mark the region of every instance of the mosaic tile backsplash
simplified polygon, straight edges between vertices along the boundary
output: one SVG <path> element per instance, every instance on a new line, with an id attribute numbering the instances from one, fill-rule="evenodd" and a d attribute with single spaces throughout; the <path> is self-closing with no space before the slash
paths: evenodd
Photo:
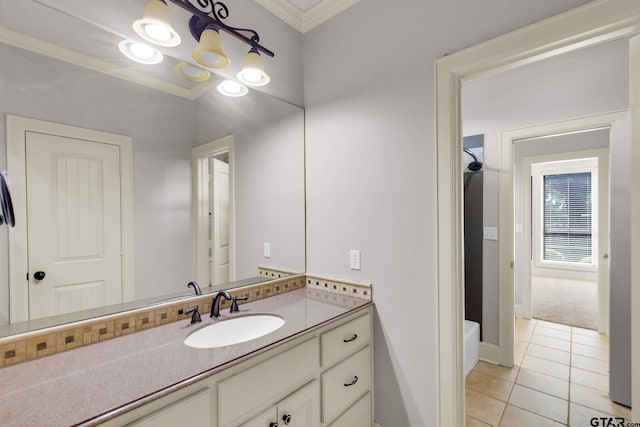
<path id="1" fill-rule="evenodd" d="M 0 368 L 11 365 L 84 346 L 181 320 L 187 321 L 191 314 L 184 314 L 190 309 L 197 305 L 201 314 L 207 313 L 211 311 L 212 294 L 209 294 L 147 307 L 130 311 L 58 326 L 17 335 L 0 338 Z M 372 300 L 372 286 L 366 283 L 349 282 L 306 275 L 302 274 L 284 277 L 274 280 L 234 289 L 229 291 L 232 297 L 249 297 L 247 301 L 238 300 L 239 304 L 273 296 L 305 287 L 345 295 Z M 220 309 L 230 309 L 231 302 L 222 299 Z"/>

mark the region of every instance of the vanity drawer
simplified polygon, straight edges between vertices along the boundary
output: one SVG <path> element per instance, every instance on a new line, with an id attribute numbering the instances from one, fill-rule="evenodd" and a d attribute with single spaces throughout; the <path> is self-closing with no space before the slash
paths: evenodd
<path id="1" fill-rule="evenodd" d="M 265 407 L 274 403 L 273 399 L 276 399 L 308 381 L 316 374 L 319 364 L 318 356 L 319 351 L 317 338 L 313 338 L 295 347 L 243 371 L 223 381 L 218 384 L 218 408 L 219 426 L 224 427 L 230 425 L 254 408 Z"/>
<path id="2" fill-rule="evenodd" d="M 369 391 L 371 386 L 371 349 L 369 345 L 329 370 L 322 374 L 322 386 L 323 420 L 325 423 L 347 408 L 359 398 Z"/>
<path id="3" fill-rule="evenodd" d="M 368 313 L 362 316 L 321 335 L 321 353 L 322 366 L 326 367 L 349 354 L 355 349 L 363 344 L 368 343 L 371 337 L 371 321 L 370 314 Z"/>

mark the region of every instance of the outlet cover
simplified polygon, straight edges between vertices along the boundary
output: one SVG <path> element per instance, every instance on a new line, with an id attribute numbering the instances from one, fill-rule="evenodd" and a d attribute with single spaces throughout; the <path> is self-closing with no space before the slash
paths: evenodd
<path id="1" fill-rule="evenodd" d="M 269 242 L 265 242 L 264 245 L 263 253 L 265 258 L 270 258 L 271 254 L 270 253 L 271 247 L 270 249 L 270 244 Z"/>

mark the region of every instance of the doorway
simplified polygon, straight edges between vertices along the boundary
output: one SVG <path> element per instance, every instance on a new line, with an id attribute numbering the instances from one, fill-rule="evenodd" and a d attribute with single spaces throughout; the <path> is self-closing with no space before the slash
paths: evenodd
<path id="1" fill-rule="evenodd" d="M 7 129 L 8 169 L 12 179 L 16 225 L 9 233 L 10 322 L 16 322 L 69 313 L 128 301 L 134 298 L 133 277 L 131 138 L 113 134 L 14 116 L 7 116 Z"/>
<path id="2" fill-rule="evenodd" d="M 514 197 L 515 246 L 514 261 L 515 317 L 534 318 L 586 328 L 608 334 L 609 302 L 609 247 L 609 154 L 610 128 L 595 129 L 513 140 L 514 170 Z M 540 130 L 533 127 L 526 130 L 532 135 L 540 135 Z M 578 191 L 589 191 L 582 198 Z M 570 121 L 565 123 L 570 129 L 573 125 Z M 584 118 L 586 126 L 589 118 Z M 597 116 L 590 119 L 598 121 Z"/>
<path id="3" fill-rule="evenodd" d="M 602 295 L 608 294 L 608 219 L 602 216 L 608 216 L 608 172 L 598 167 L 599 162 L 606 168 L 608 159 L 608 150 L 602 149 L 591 153 L 599 157 L 587 157 L 590 153 L 580 152 L 541 156 L 525 157 L 522 162 L 522 193 L 523 251 L 522 262 L 529 264 L 523 267 L 522 294 L 528 294 L 529 307 L 522 310 L 533 318 L 562 324 L 607 332 L 608 306 L 603 304 L 603 313 L 598 302 L 598 287 L 603 286 Z M 609 135 L 608 128 L 594 132 L 601 135 L 604 143 L 608 143 Z M 563 139 L 563 135 L 541 140 L 550 143 Z M 589 131 L 576 135 L 588 139 Z M 520 145 L 516 145 L 516 157 Z M 519 221 L 516 214 L 516 230 Z"/>
<path id="4" fill-rule="evenodd" d="M 196 268 L 196 279 L 202 286 L 217 286 L 235 280 L 235 264 L 234 243 L 235 239 L 234 224 L 234 173 L 234 145 L 233 136 L 231 135 L 194 148 L 192 152 L 193 166 L 194 209 Z"/>
<path id="5" fill-rule="evenodd" d="M 462 363 L 463 346 L 462 331 L 463 304 L 462 275 L 463 262 L 461 236 L 461 168 L 459 160 L 461 145 L 460 89 L 462 79 L 513 67 L 583 47 L 593 45 L 636 33 L 640 18 L 640 4 L 632 1 L 605 0 L 591 3 L 537 24 L 436 61 L 436 120 L 438 155 L 438 237 L 439 371 L 439 425 L 464 425 L 464 407 Z M 633 266 L 632 295 L 632 307 L 636 307 L 640 299 L 637 293 L 637 266 Z M 506 242 L 499 249 L 500 259 L 511 260 L 513 251 L 512 243 Z M 500 339 L 513 335 L 513 324 L 501 322 Z M 637 58 L 640 41 L 631 40 L 632 64 L 640 65 Z M 632 216 L 635 220 L 640 214 L 640 202 L 636 202 L 637 194 L 634 186 Z M 513 293 L 499 296 L 513 310 Z M 639 393 L 634 393 L 634 415 L 640 410 Z M 633 369 L 634 384 L 640 385 L 640 369 Z M 640 151 L 634 146 L 631 152 L 631 160 L 640 159 Z M 632 96 L 631 108 L 639 108 L 640 100 Z M 631 253 L 640 250 L 637 242 L 633 240 Z M 633 346 L 634 352 L 639 351 L 637 339 L 634 334 Z M 500 280 L 509 283 L 512 279 L 501 274 Z M 500 182 L 509 186 L 509 180 L 502 176 Z M 632 235 L 637 236 L 640 232 L 632 228 Z M 505 226 L 513 230 L 513 223 L 509 222 Z M 449 360 L 458 360 L 456 364 L 448 364 Z M 512 172 L 506 162 L 507 172 Z M 632 81 L 632 87 L 640 83 Z M 512 200 L 508 200 L 508 205 L 512 207 Z"/>

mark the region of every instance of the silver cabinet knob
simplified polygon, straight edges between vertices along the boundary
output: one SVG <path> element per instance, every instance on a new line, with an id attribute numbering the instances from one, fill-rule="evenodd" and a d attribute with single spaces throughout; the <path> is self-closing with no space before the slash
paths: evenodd
<path id="1" fill-rule="evenodd" d="M 603 256 L 603 259 L 608 259 L 609 257 L 609 256 L 606 252 Z"/>

